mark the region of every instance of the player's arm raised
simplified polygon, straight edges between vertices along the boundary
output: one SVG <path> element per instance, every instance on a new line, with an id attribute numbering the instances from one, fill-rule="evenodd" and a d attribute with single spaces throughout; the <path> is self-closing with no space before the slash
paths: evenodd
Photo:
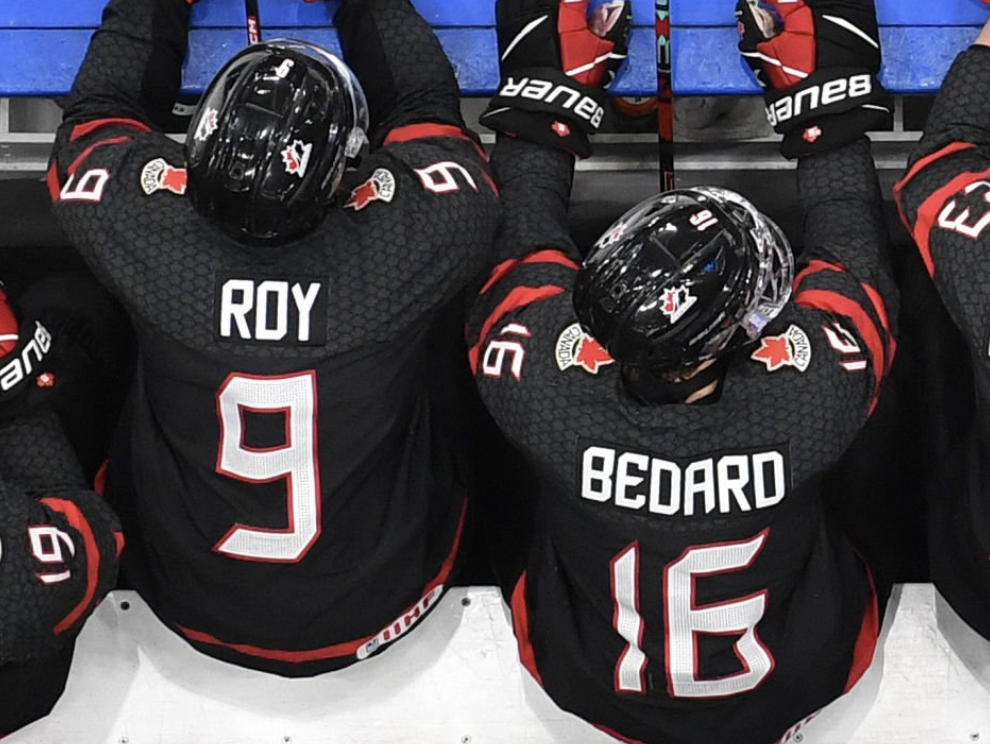
<path id="1" fill-rule="evenodd" d="M 877 390 L 893 359 L 897 292 L 886 268 L 885 253 L 888 242 L 878 179 L 866 130 L 888 127 L 892 117 L 892 104 L 877 77 L 882 62 L 874 0 L 806 0 L 758 3 L 753 0 L 739 0 L 736 11 L 741 34 L 740 51 L 763 86 L 769 121 L 783 137 L 781 149 L 783 156 L 798 159 L 798 185 L 804 218 L 804 251 L 800 256 L 793 296 L 795 305 L 836 317 L 843 328 L 859 338 L 858 344 L 868 352 Z"/>
<path id="2" fill-rule="evenodd" d="M 568 231 L 568 213 L 575 158 L 591 154 L 590 140 L 603 105 L 603 92 L 624 60 L 631 15 L 630 4 L 621 0 L 599 3 L 589 15 L 588 2 L 562 2 L 558 0 L 499 0 L 496 7 L 502 81 L 481 119 L 499 135 L 492 157 L 492 170 L 501 194 L 503 218 L 496 242 L 496 264 L 475 305 L 469 335 L 474 362 L 485 336 L 507 312 L 570 290 L 580 257 Z M 542 101 L 519 95 L 520 86 L 533 86 L 533 91 L 555 86 L 568 87 L 583 101 L 574 108 L 560 106 L 558 96 Z"/>
<path id="3" fill-rule="evenodd" d="M 65 106 L 60 137 L 61 144 L 66 145 L 66 137 L 73 143 L 88 137 L 90 131 L 108 125 L 128 124 L 137 129 L 163 127 L 175 101 L 180 87 L 182 66 L 187 50 L 187 35 L 191 4 L 186 0 L 111 0 L 104 10 L 102 21 L 91 42 Z"/>
<path id="4" fill-rule="evenodd" d="M 990 271 L 990 251 L 988 247 L 990 219 L 990 101 L 984 93 L 990 86 L 990 25 L 989 21 L 972 46 L 958 55 L 948 72 L 937 95 L 922 138 L 912 152 L 907 170 L 895 187 L 895 196 L 902 218 L 912 235 L 923 260 L 955 322 L 967 336 L 972 348 L 983 348 L 990 328 L 990 294 L 980 290 L 980 284 Z"/>
<path id="5" fill-rule="evenodd" d="M 345 60 L 360 80 L 368 101 L 371 127 L 369 132 L 373 147 L 380 145 L 393 130 L 417 124 L 438 124 L 464 129 L 465 125 L 460 112 L 459 88 L 452 68 L 433 31 L 408 0 L 345 0 L 335 18 Z"/>

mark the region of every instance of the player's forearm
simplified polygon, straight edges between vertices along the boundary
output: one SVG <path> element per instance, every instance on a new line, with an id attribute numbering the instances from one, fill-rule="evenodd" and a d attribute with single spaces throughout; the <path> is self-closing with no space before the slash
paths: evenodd
<path id="1" fill-rule="evenodd" d="M 503 219 L 496 246 L 496 260 L 500 261 L 525 255 L 537 250 L 556 249 L 575 257 L 576 250 L 569 235 L 568 218 L 569 201 L 574 169 L 574 156 L 564 151 L 500 134 L 491 159 L 492 171 L 500 193 L 503 210 Z"/>
<path id="2" fill-rule="evenodd" d="M 882 197 L 869 142 L 864 137 L 858 141 L 827 152 L 802 158 L 798 166 L 798 181 L 800 198 L 805 217 L 805 244 L 809 246 L 828 246 L 836 259 L 861 280 L 868 280 L 877 270 L 881 252 L 887 245 L 887 231 L 882 209 Z"/>
<path id="3" fill-rule="evenodd" d="M 990 34 L 984 29 L 979 38 L 987 37 L 987 43 L 978 43 L 958 56 L 947 74 L 937 95 L 922 138 L 912 152 L 911 163 L 950 144 L 960 142 L 990 147 L 990 97 L 984 93 L 990 89 Z"/>
<path id="4" fill-rule="evenodd" d="M 112 0 L 105 9 L 100 28 L 94 36 L 77 76 L 64 113 L 64 119 L 75 123 L 100 118 L 133 118 L 155 127 L 161 127 L 172 107 L 179 91 L 181 80 L 181 69 L 186 52 L 190 7 L 186 0 Z"/>
<path id="5" fill-rule="evenodd" d="M 459 89 L 452 68 L 433 31 L 408 0 L 351 0 L 343 4 L 335 19 L 345 59 L 360 81 L 368 100 L 373 141 L 381 141 L 389 131 L 397 127 L 422 122 L 435 122 L 464 127 L 460 111 Z"/>
<path id="6" fill-rule="evenodd" d="M 47 495 L 57 491 L 77 489 L 86 487 L 85 477 L 74 450 L 66 437 L 56 413 L 45 406 L 19 414 L 13 418 L 0 421 L 0 471 L 7 482 L 14 483 L 31 496 Z"/>

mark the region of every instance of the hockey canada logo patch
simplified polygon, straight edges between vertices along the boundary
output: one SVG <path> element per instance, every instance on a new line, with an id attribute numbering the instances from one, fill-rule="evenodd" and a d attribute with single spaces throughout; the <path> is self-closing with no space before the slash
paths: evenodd
<path id="1" fill-rule="evenodd" d="M 579 324 L 575 323 L 563 330 L 556 343 L 555 356 L 558 367 L 561 371 L 574 366 L 580 367 L 590 374 L 597 374 L 601 367 L 615 362 L 598 341 L 586 333 Z"/>
<path id="2" fill-rule="evenodd" d="M 785 367 L 795 367 L 802 373 L 806 371 L 810 363 L 812 355 L 810 341 L 806 333 L 799 327 L 792 324 L 784 334 L 777 336 L 769 336 L 760 339 L 760 347 L 751 355 L 751 359 L 761 362 L 766 365 L 767 371 L 773 372 Z"/>
<path id="3" fill-rule="evenodd" d="M 660 309 L 662 313 L 670 319 L 671 324 L 675 324 L 697 301 L 697 297 L 692 295 L 686 286 L 682 285 L 680 286 L 666 289 L 664 292 L 660 302 Z"/>
<path id="4" fill-rule="evenodd" d="M 302 140 L 296 139 L 281 153 L 283 163 L 288 174 L 297 176 L 301 179 L 305 176 L 311 155 L 313 146 L 311 143 L 304 143 Z"/>
<path id="5" fill-rule="evenodd" d="M 216 109 L 208 109 L 202 116 L 194 134 L 195 141 L 206 141 L 218 128 L 218 121 L 217 117 L 218 113 Z"/>
<path id="6" fill-rule="evenodd" d="M 170 165 L 162 158 L 156 158 L 145 165 L 141 172 L 140 181 L 142 190 L 147 196 L 162 190 L 182 196 L 186 191 L 187 181 L 187 172 L 185 168 L 177 168 Z"/>
<path id="7" fill-rule="evenodd" d="M 394 175 L 388 170 L 379 168 L 375 170 L 368 180 L 353 189 L 349 198 L 343 207 L 361 211 L 373 201 L 391 202 L 396 192 L 396 181 Z"/>

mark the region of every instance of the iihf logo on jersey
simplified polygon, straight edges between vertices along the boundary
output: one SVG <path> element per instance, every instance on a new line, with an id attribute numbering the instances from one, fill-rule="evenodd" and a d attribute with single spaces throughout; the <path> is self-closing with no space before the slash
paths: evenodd
<path id="1" fill-rule="evenodd" d="M 597 340 L 586 333 L 578 323 L 574 323 L 561 333 L 556 343 L 555 356 L 558 367 L 561 371 L 573 366 L 578 366 L 592 374 L 597 374 L 602 366 L 614 363 L 613 359 Z"/>
<path id="2" fill-rule="evenodd" d="M 146 164 L 142 170 L 140 178 L 141 187 L 145 194 L 150 195 L 162 189 L 178 195 L 182 195 L 186 192 L 187 180 L 187 172 L 185 168 L 173 167 L 161 158 L 156 158 Z"/>
<path id="3" fill-rule="evenodd" d="M 344 205 L 345 208 L 351 208 L 357 211 L 361 211 L 373 201 L 391 202 L 394 197 L 396 189 L 396 181 L 394 175 L 386 169 L 377 168 L 368 180 L 354 188 L 348 200 Z"/>
<path id="4" fill-rule="evenodd" d="M 691 294 L 686 285 L 681 285 L 676 287 L 666 289 L 663 294 L 660 301 L 660 309 L 662 313 L 670 319 L 671 324 L 675 323 L 697 302 L 697 297 Z"/>
<path id="5" fill-rule="evenodd" d="M 751 355 L 751 359 L 761 362 L 766 365 L 767 371 L 774 372 L 786 366 L 795 367 L 802 373 L 806 371 L 811 361 L 812 353 L 810 341 L 806 333 L 799 327 L 791 325 L 784 334 L 777 336 L 768 336 L 760 339 L 760 347 Z"/>
<path id="6" fill-rule="evenodd" d="M 304 177 L 309 163 L 313 145 L 310 143 L 305 143 L 301 140 L 295 139 L 281 154 L 287 173 L 298 176 L 300 179 Z"/>

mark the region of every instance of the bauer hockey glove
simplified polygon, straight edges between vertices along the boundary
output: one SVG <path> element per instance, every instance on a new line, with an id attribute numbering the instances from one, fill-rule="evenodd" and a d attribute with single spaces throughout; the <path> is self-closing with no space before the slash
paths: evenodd
<path id="1" fill-rule="evenodd" d="M 618 0 L 565 1 L 561 0 L 498 0 L 496 10 L 501 76 L 500 86 L 480 118 L 481 123 L 496 131 L 567 150 L 580 157 L 586 157 L 592 153 L 589 138 L 600 126 L 604 116 L 605 92 L 627 54 L 627 39 L 631 21 L 631 3 Z"/>
<path id="2" fill-rule="evenodd" d="M 877 21 L 873 0 L 737 0 L 736 14 L 740 36 L 739 49 L 763 88 L 768 119 L 777 133 L 784 135 L 780 150 L 786 158 L 795 158 L 829 149 L 855 140 L 869 130 L 888 128 L 892 119 L 892 102 L 877 78 L 881 59 Z"/>

